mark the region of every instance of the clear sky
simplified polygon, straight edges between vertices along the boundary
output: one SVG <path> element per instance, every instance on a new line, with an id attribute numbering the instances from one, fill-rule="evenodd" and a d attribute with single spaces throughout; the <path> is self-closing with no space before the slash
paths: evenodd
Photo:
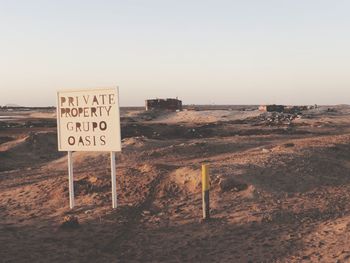
<path id="1" fill-rule="evenodd" d="M 100 0 L 0 0 L 0 105 L 11 103 L 29 106 L 55 105 L 56 90 L 62 89 L 119 86 L 122 105 L 143 105 L 146 98 L 179 96 L 185 104 L 249 104 L 272 103 L 295 104 L 335 104 L 350 103 L 350 1 L 332 0 L 245 0 L 237 1 L 211 0 L 122 0 L 106 1 Z"/>

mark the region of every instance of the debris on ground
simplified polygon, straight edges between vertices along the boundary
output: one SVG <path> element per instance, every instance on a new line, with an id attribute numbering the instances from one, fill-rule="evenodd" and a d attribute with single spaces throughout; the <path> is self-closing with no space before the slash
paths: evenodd
<path id="1" fill-rule="evenodd" d="M 279 112 L 267 112 L 251 119 L 252 123 L 254 123 L 254 125 L 275 126 L 287 125 L 291 125 L 292 121 L 298 118 L 301 118 L 302 116 L 303 115 L 299 114 L 281 113 Z"/>
<path id="2" fill-rule="evenodd" d="M 240 191 L 244 190 L 248 188 L 248 185 L 242 182 L 239 182 L 236 178 L 230 177 L 222 177 L 224 178 L 220 178 L 219 185 L 220 188 L 222 192 L 224 192 L 232 190 L 237 191 L 237 192 Z"/>
<path id="3" fill-rule="evenodd" d="M 75 229 L 79 227 L 80 227 L 79 220 L 78 222 L 78 217 L 77 217 L 73 215 L 68 215 L 63 218 L 63 222 L 61 223 L 60 228 L 65 229 Z"/>

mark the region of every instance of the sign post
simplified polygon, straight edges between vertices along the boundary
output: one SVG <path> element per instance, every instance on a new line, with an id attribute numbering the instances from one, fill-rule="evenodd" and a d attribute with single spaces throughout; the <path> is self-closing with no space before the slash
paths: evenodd
<path id="1" fill-rule="evenodd" d="M 115 152 L 111 152 L 111 176 L 112 194 L 112 209 L 117 208 L 117 200 L 116 183 L 116 173 L 115 156 Z"/>
<path id="2" fill-rule="evenodd" d="M 73 166 L 72 151 L 68 151 L 68 166 L 69 184 L 69 200 L 70 208 L 73 209 L 74 207 L 74 187 L 73 170 Z"/>
<path id="3" fill-rule="evenodd" d="M 117 208 L 116 177 L 115 152 L 121 152 L 121 146 L 120 116 L 119 103 L 119 95 L 118 88 L 104 88 L 106 89 L 76 90 L 61 91 L 57 92 L 57 118 L 58 140 L 58 151 L 68 151 L 69 194 L 70 202 L 70 208 L 74 208 L 74 188 L 72 151 L 102 151 L 111 153 L 111 168 L 112 190 L 112 207 Z"/>

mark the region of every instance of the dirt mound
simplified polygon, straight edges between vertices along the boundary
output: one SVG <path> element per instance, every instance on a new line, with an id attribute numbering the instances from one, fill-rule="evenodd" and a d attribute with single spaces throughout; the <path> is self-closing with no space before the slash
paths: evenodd
<path id="1" fill-rule="evenodd" d="M 236 179 L 236 178 L 227 177 L 225 178 L 220 178 L 219 185 L 220 188 L 222 192 L 231 191 L 229 190 L 239 191 L 246 190 L 248 187 L 249 186 L 245 183 Z"/>
<path id="2" fill-rule="evenodd" d="M 47 133 L 43 132 L 44 133 L 32 133 L 28 136 L 22 139 L 11 141 L 7 143 L 2 144 L 0 148 L 0 171 L 16 169 L 28 166 L 34 163 L 40 164 L 60 157 L 65 154 L 62 152 L 58 152 L 57 141 L 57 134 L 52 132 Z"/>
<path id="3" fill-rule="evenodd" d="M 74 182 L 75 194 L 78 195 L 84 195 L 98 193 L 102 192 L 106 192 L 110 190 L 110 182 L 108 181 L 106 177 L 105 180 L 92 176 L 88 176 L 90 177 L 84 177 Z"/>
<path id="4" fill-rule="evenodd" d="M 71 155 L 73 156 L 74 169 L 83 169 L 90 166 L 91 165 L 95 167 L 99 165 L 107 167 L 109 166 L 109 155 L 108 153 L 100 152 L 75 152 Z M 67 162 L 67 156 L 64 156 L 47 164 L 45 167 L 51 170 L 62 170 L 66 171 L 68 169 Z"/>
<path id="5" fill-rule="evenodd" d="M 339 136 L 330 138 L 322 137 L 319 139 L 305 139 L 292 143 L 286 143 L 268 150 L 262 155 L 255 160 L 254 169 L 244 175 L 245 178 L 253 184 L 274 192 L 287 192 L 291 193 L 300 192 L 306 192 L 322 186 L 335 186 L 346 185 L 350 183 L 350 179 L 348 176 L 350 164 L 349 158 L 350 154 L 350 144 L 346 142 L 349 136 Z"/>
<path id="6" fill-rule="evenodd" d="M 171 173 L 169 176 L 170 181 L 176 183 L 177 186 L 181 189 L 188 190 L 186 191 L 193 192 L 199 192 L 201 188 L 201 172 L 199 169 L 195 169 L 187 167 L 183 167 L 185 168 L 180 168 Z"/>
<path id="7" fill-rule="evenodd" d="M 10 150 L 12 152 L 16 152 L 20 151 L 24 153 L 28 153 L 33 154 L 42 158 L 52 159 L 53 156 L 55 158 L 61 155 L 58 151 L 57 140 L 57 134 L 55 133 L 32 133 L 25 139 L 24 143 L 18 145 Z"/>
<path id="8" fill-rule="evenodd" d="M 0 144 L 1 144 L 14 140 L 14 138 L 7 136 L 1 136 L 0 139 Z"/>
<path id="9" fill-rule="evenodd" d="M 74 183 L 74 196 L 75 194 L 76 205 L 91 205 L 96 204 L 101 205 L 102 203 L 106 204 L 110 197 L 111 186 L 110 177 L 106 176 L 100 176 L 87 175 L 83 175 L 76 173 Z M 61 208 L 68 205 L 69 195 L 69 190 L 68 181 L 66 177 L 57 179 L 53 184 L 47 187 L 48 191 L 47 193 L 46 202 L 50 204 L 50 207 Z"/>

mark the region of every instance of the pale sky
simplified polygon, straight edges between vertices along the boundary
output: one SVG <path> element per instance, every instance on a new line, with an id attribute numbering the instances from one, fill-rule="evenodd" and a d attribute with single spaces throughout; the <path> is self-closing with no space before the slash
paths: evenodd
<path id="1" fill-rule="evenodd" d="M 55 105 L 56 91 L 63 89 L 119 86 L 121 106 L 134 105 L 143 105 L 145 99 L 159 97 L 179 97 L 186 104 L 249 104 L 272 103 L 295 104 L 337 104 L 350 102 L 350 1 L 332 0 L 245 0 L 237 1 L 211 0 L 129 0 L 120 1 L 86 0 L 0 0 L 0 105 L 12 103 L 28 106 L 40 106 Z"/>

